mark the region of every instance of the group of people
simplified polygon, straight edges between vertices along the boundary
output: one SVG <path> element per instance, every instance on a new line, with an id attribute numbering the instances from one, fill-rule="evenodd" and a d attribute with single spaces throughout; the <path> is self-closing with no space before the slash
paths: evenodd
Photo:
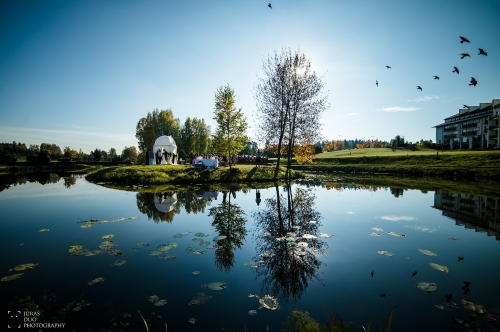
<path id="1" fill-rule="evenodd" d="M 168 159 L 167 153 L 164 148 L 158 148 L 158 149 L 155 153 L 153 150 L 149 150 L 146 157 L 146 163 L 150 165 L 155 164 L 159 165 L 160 164 L 166 164 L 167 162 L 166 163 L 167 157 Z M 172 164 L 173 163 L 175 162 L 175 156 L 173 156 Z"/>
<path id="2" fill-rule="evenodd" d="M 217 160 L 219 165 L 229 165 L 230 162 L 232 165 L 236 164 L 237 160 L 237 156 L 236 155 L 232 155 L 229 159 L 225 156 L 221 156 L 217 154 L 201 154 L 199 155 L 197 154 L 192 157 L 192 159 L 191 163 L 193 167 L 194 165 L 202 160 L 206 159 L 211 160 Z"/>

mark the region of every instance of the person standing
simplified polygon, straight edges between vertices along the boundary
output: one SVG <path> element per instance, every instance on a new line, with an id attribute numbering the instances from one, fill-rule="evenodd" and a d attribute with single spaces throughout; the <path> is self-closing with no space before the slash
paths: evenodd
<path id="1" fill-rule="evenodd" d="M 156 164 L 159 164 L 157 165 L 161 164 L 162 152 L 160 148 L 158 148 L 157 154 L 157 158 L 156 158 L 157 160 Z"/>

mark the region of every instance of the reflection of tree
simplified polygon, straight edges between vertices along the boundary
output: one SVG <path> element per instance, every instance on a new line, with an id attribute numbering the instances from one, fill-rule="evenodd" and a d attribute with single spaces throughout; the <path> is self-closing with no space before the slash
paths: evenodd
<path id="1" fill-rule="evenodd" d="M 309 280 L 313 278 L 319 279 L 317 271 L 321 264 L 317 256 L 323 254 L 325 243 L 317 238 L 303 238 L 306 233 L 317 237 L 319 222 L 321 216 L 319 212 L 314 209 L 314 196 L 311 189 L 296 188 L 294 195 L 289 184 L 284 187 L 286 197 L 280 191 L 276 184 L 276 197 L 265 200 L 265 209 L 259 210 L 253 213 L 258 229 L 271 234 L 258 237 L 257 244 L 257 251 L 261 257 L 256 269 L 257 276 L 264 276 L 263 287 L 265 291 L 282 297 L 286 301 L 290 298 L 299 299 L 307 288 Z M 304 242 L 307 242 L 307 249 L 300 249 L 305 247 Z M 313 219 L 317 223 L 310 223 Z"/>
<path id="2" fill-rule="evenodd" d="M 204 213 L 208 202 L 208 200 L 204 199 L 200 199 L 191 191 L 182 191 L 177 193 L 177 197 L 179 202 L 184 208 L 187 213 L 192 213 L 196 214 L 201 212 Z"/>
<path id="3" fill-rule="evenodd" d="M 244 212 L 237 204 L 231 203 L 231 195 L 227 195 L 227 192 L 223 192 L 223 202 L 218 206 L 210 208 L 209 216 L 213 216 L 214 219 L 212 225 L 216 230 L 219 235 L 227 236 L 225 239 L 217 241 L 217 248 L 215 252 L 215 265 L 221 270 L 227 272 L 234 266 L 234 251 L 242 246 L 246 234 Z M 226 196 L 229 199 L 226 201 Z"/>
<path id="4" fill-rule="evenodd" d="M 74 176 L 70 176 L 66 177 L 63 177 L 64 182 L 64 186 L 67 190 L 76 184 L 76 177 Z"/>
<path id="5" fill-rule="evenodd" d="M 390 191 L 393 196 L 397 198 L 400 198 L 398 197 L 403 196 L 404 190 L 405 189 L 400 188 L 390 187 Z"/>
<path id="6" fill-rule="evenodd" d="M 172 222 L 175 214 L 178 214 L 180 211 L 180 204 L 173 205 L 173 210 L 167 212 L 163 212 L 157 209 L 155 202 L 155 196 L 158 193 L 146 192 L 147 193 L 141 192 L 143 193 L 137 193 L 136 197 L 137 199 L 137 205 L 140 212 L 147 215 L 149 220 L 154 220 L 156 224 L 161 221 Z M 167 197 L 169 194 L 172 195 L 172 193 L 162 193 Z"/>

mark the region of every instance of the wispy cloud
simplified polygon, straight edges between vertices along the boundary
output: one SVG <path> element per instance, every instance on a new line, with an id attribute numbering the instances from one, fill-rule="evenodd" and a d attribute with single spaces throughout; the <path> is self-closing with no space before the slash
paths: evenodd
<path id="1" fill-rule="evenodd" d="M 346 115 L 353 116 L 359 114 L 357 113 L 349 113 Z"/>
<path id="2" fill-rule="evenodd" d="M 419 109 L 420 108 L 410 107 L 401 107 L 397 106 L 395 107 L 391 107 L 383 108 L 382 110 L 385 112 L 409 112 L 414 111 Z"/>
<path id="3" fill-rule="evenodd" d="M 431 95 L 433 96 L 425 96 L 417 98 L 412 100 L 408 100 L 408 102 L 428 102 L 434 100 L 440 99 L 440 97 L 435 95 Z"/>
<path id="4" fill-rule="evenodd" d="M 423 226 L 419 226 L 414 225 L 410 226 L 405 226 L 408 227 L 411 229 L 412 229 L 423 232 L 432 233 L 436 231 L 436 229 L 434 228 L 430 229 L 430 228 Z"/>
<path id="5" fill-rule="evenodd" d="M 351 215 L 356 213 L 353 213 L 355 212 L 350 211 L 349 211 L 346 213 Z"/>
<path id="6" fill-rule="evenodd" d="M 381 219 L 390 221 L 394 221 L 394 222 L 402 220 L 405 221 L 410 221 L 417 220 L 417 218 L 409 216 L 401 215 L 403 216 L 389 215 L 385 215 L 379 218 Z"/>

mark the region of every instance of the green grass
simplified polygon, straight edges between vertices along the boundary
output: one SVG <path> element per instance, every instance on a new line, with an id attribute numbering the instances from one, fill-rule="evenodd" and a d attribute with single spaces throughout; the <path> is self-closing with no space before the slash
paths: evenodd
<path id="1" fill-rule="evenodd" d="M 90 172 L 86 177 L 87 180 L 97 182 L 107 182 L 137 184 L 195 183 L 235 182 L 258 181 L 272 181 L 275 168 L 266 166 L 256 167 L 252 165 L 237 165 L 231 170 L 227 167 L 221 167 L 217 169 L 208 169 L 201 171 L 197 171 L 191 166 L 178 165 L 152 166 L 138 165 L 140 166 L 124 166 L 106 167 L 96 171 Z M 306 176 L 301 173 L 292 170 L 291 174 L 291 178 L 302 178 Z M 284 178 L 285 172 L 285 168 L 280 168 L 278 175 L 278 179 Z"/>

